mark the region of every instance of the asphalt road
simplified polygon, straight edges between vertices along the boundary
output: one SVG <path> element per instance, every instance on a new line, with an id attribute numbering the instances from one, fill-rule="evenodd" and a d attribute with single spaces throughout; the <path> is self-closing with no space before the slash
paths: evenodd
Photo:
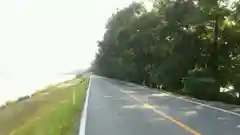
<path id="1" fill-rule="evenodd" d="M 132 84 L 93 75 L 90 82 L 89 95 L 86 116 L 85 135 L 240 135 L 240 117 L 236 115 L 214 109 L 182 100 L 170 95 L 158 92 L 142 86 Z"/>

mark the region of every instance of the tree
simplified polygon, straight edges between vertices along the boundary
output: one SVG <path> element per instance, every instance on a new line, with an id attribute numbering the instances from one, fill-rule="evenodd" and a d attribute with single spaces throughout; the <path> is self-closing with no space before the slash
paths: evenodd
<path id="1" fill-rule="evenodd" d="M 99 51 L 93 66 L 96 73 L 106 76 L 148 85 L 153 87 L 157 87 L 161 85 L 165 89 L 192 95 L 199 98 L 206 94 L 209 100 L 225 100 L 227 95 L 236 102 L 235 99 L 240 99 L 237 95 L 240 91 L 239 81 L 240 71 L 240 20 L 239 13 L 240 9 L 239 3 L 235 2 L 233 8 L 229 8 L 228 2 L 221 0 L 164 0 L 153 0 L 153 10 L 147 13 L 143 3 L 133 3 L 127 7 L 117 11 L 108 21 L 103 40 L 98 43 Z M 235 88 L 230 92 L 220 93 L 220 87 L 226 87 L 231 85 Z M 199 91 L 195 92 L 194 88 L 199 87 Z"/>

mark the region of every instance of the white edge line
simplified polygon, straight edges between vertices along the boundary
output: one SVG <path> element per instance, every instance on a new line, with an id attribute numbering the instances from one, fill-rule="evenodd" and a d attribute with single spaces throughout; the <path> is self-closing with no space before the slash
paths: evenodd
<path id="1" fill-rule="evenodd" d="M 201 103 L 193 101 L 189 99 L 187 99 L 183 97 L 179 97 L 175 95 L 166 93 L 167 94 L 171 96 L 187 102 L 189 102 L 203 106 L 208 108 L 217 110 L 223 112 L 238 116 L 240 116 L 240 114 L 239 113 L 228 110 L 223 109 L 216 107 Z M 137 86 L 140 86 L 144 88 L 147 88 L 159 93 L 164 93 L 166 92 L 162 92 L 155 89 L 150 88 L 146 86 L 136 84 L 127 82 L 130 84 L 133 84 Z"/>
<path id="2" fill-rule="evenodd" d="M 227 113 L 238 116 L 240 116 L 240 114 L 232 111 L 223 109 L 216 107 L 201 103 L 190 100 L 185 98 L 179 97 L 172 95 L 174 97 L 182 100 L 185 101 L 200 105 L 205 107 L 213 109 Z"/>
<path id="3" fill-rule="evenodd" d="M 87 112 L 88 102 L 90 90 L 91 81 L 91 77 L 90 75 L 89 80 L 88 89 L 87 89 L 85 101 L 83 111 L 82 112 L 80 126 L 79 131 L 79 135 L 85 135 L 86 124 Z"/>
<path id="4" fill-rule="evenodd" d="M 216 107 L 205 104 L 198 102 L 193 101 L 189 99 L 187 99 L 183 97 L 179 97 L 175 95 L 166 93 L 167 94 L 170 96 L 175 97 L 173 98 L 177 98 L 184 101 L 189 102 L 203 106 L 208 108 L 213 109 L 227 113 L 238 116 L 240 116 L 240 114 L 232 111 L 223 109 Z M 153 89 L 153 91 L 160 93 L 164 93 L 166 92 L 160 91 L 158 91 Z"/>

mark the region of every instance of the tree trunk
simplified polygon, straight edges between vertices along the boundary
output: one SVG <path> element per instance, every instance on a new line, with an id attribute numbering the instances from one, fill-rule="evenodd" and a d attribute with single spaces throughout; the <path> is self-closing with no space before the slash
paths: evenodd
<path id="1" fill-rule="evenodd" d="M 210 59 L 210 69 L 213 77 L 215 81 L 215 86 L 213 92 L 215 93 L 213 93 L 214 95 L 213 94 L 214 97 L 212 98 L 216 98 L 215 96 L 219 96 L 218 95 L 220 91 L 219 73 L 218 64 L 219 66 L 219 56 L 218 58 L 220 48 L 219 43 L 219 17 L 220 16 L 216 15 L 214 27 L 214 40 L 212 53 Z"/>

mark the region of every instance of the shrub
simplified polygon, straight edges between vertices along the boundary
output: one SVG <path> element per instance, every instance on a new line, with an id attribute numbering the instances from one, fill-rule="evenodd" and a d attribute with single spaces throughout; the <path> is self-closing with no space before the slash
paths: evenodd
<path id="1" fill-rule="evenodd" d="M 14 101 L 8 101 L 4 104 L 7 106 L 11 105 L 15 103 Z"/>
<path id="2" fill-rule="evenodd" d="M 4 109 L 6 106 L 7 105 L 2 105 L 1 107 L 0 105 L 0 110 Z"/>
<path id="3" fill-rule="evenodd" d="M 233 93 L 229 92 L 223 92 L 219 93 L 219 97 L 218 95 L 219 100 L 225 103 L 232 104 L 237 104 L 237 99 L 236 95 L 235 97 Z"/>
<path id="4" fill-rule="evenodd" d="M 216 95 L 217 96 L 214 90 L 215 88 L 215 81 L 208 70 L 204 69 L 196 69 L 189 72 L 187 77 L 183 78 L 184 87 L 184 91 L 188 94 L 189 94 L 197 98 L 202 99 L 211 100 L 216 99 Z"/>
<path id="5" fill-rule="evenodd" d="M 17 99 L 17 102 L 19 102 L 27 99 L 31 97 L 27 95 L 28 96 L 24 96 Z"/>

